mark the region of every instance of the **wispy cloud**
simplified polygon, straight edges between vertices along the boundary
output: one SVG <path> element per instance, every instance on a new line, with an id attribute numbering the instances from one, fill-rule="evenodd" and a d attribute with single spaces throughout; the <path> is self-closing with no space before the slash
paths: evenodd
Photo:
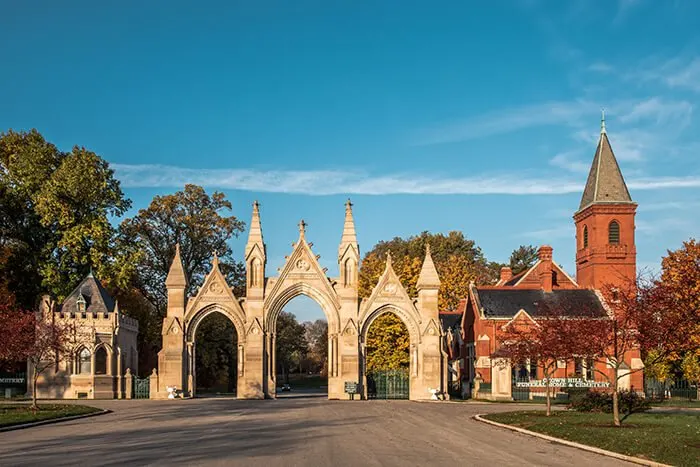
<path id="1" fill-rule="evenodd" d="M 574 173 L 585 173 L 589 171 L 590 165 L 579 158 L 579 151 L 569 151 L 567 152 L 562 152 L 557 154 L 549 161 L 550 165 L 561 168 Z"/>
<path id="2" fill-rule="evenodd" d="M 454 123 L 449 123 L 420 131 L 416 145 L 428 145 L 464 141 L 489 136 L 508 133 L 519 130 L 536 127 L 566 124 L 579 124 L 584 117 L 594 116 L 600 112 L 601 105 L 593 102 L 581 100 L 574 101 L 548 102 L 488 113 L 469 119 Z"/>
<path id="3" fill-rule="evenodd" d="M 143 187 L 181 187 L 189 183 L 215 188 L 240 190 L 245 191 L 316 195 L 352 194 L 375 195 L 406 194 L 429 194 L 440 195 L 453 194 L 476 195 L 500 194 L 511 195 L 546 195 L 578 193 L 582 190 L 584 180 L 557 176 L 530 177 L 524 173 L 483 174 L 464 177 L 447 177 L 401 173 L 381 175 L 368 174 L 359 170 L 295 170 L 223 169 L 196 169 L 162 165 L 138 165 L 112 164 L 123 186 L 130 188 Z M 695 176 L 628 179 L 628 187 L 633 190 L 654 190 L 672 188 L 700 188 L 700 175 Z"/>

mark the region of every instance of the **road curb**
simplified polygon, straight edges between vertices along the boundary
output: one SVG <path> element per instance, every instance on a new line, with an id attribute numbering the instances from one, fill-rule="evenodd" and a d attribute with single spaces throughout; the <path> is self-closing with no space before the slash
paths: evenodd
<path id="1" fill-rule="evenodd" d="M 86 414 L 72 416 L 52 419 L 29 423 L 4 427 L 0 427 L 0 432 L 3 432 L 19 430 L 45 425 L 57 423 L 91 417 L 107 414 L 113 411 L 105 409 L 100 411 Z"/>
<path id="2" fill-rule="evenodd" d="M 552 442 L 569 446 L 582 450 L 587 451 L 641 465 L 656 467 L 673 467 L 669 465 L 632 456 L 630 456 L 579 443 L 555 437 L 513 426 L 497 422 L 483 418 L 484 414 L 479 414 L 472 417 L 477 421 L 513 431 L 525 434 Z"/>

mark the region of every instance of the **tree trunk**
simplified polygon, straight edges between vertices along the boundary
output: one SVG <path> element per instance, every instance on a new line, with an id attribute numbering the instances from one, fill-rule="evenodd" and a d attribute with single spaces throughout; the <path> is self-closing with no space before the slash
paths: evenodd
<path id="1" fill-rule="evenodd" d="M 551 402 L 550 387 L 549 378 L 547 378 L 546 393 L 546 407 L 547 405 L 546 412 L 546 416 L 551 416 Z"/>
<path id="2" fill-rule="evenodd" d="M 38 410 L 37 397 L 37 389 L 38 373 L 36 369 L 36 366 L 33 365 L 33 379 L 32 383 L 33 387 L 32 398 L 32 404 L 31 406 L 32 410 L 36 412 Z"/>
<path id="3" fill-rule="evenodd" d="M 621 425 L 619 410 L 618 385 L 618 380 L 619 379 L 615 378 L 613 388 L 613 392 L 612 396 L 613 400 L 613 416 L 614 426 L 618 427 L 622 426 Z"/>

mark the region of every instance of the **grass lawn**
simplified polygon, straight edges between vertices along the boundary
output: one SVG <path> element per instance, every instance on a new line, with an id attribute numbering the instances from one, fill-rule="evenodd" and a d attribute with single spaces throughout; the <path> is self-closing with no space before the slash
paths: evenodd
<path id="1" fill-rule="evenodd" d="M 489 420 L 511 425 L 616 452 L 678 466 L 700 466 L 700 415 L 639 413 L 628 417 L 619 429 L 612 426 L 612 415 L 599 413 L 555 412 L 548 418 L 543 411 L 522 411 L 487 415 Z"/>
<path id="2" fill-rule="evenodd" d="M 39 410 L 35 414 L 28 404 L 0 404 L 0 427 L 4 427 L 14 425 L 78 415 L 87 414 L 100 411 L 101 410 L 93 407 L 78 405 L 56 404 L 39 404 Z"/>

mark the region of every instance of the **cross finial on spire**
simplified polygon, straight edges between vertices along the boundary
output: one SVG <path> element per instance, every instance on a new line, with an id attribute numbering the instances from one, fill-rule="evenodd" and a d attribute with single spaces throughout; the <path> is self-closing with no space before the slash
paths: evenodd
<path id="1" fill-rule="evenodd" d="M 213 252 L 212 267 L 212 269 L 217 268 L 219 263 L 217 251 L 215 249 Z"/>
<path id="2" fill-rule="evenodd" d="M 259 209 L 259 204 L 257 200 L 255 200 L 253 204 L 253 208 L 256 213 Z"/>
<path id="3" fill-rule="evenodd" d="M 346 206 L 346 210 L 351 210 L 353 205 L 350 199 L 351 198 L 348 198 L 345 205 Z"/>
<path id="4" fill-rule="evenodd" d="M 605 108 L 602 108 L 601 111 L 601 134 L 606 133 L 605 116 Z"/>
<path id="5" fill-rule="evenodd" d="M 391 266 L 392 262 L 391 254 L 390 251 L 387 251 L 386 260 L 387 266 Z"/>
<path id="6" fill-rule="evenodd" d="M 303 219 L 302 219 L 298 225 L 300 234 L 300 236 L 304 236 L 306 228 L 307 225 Z"/>

